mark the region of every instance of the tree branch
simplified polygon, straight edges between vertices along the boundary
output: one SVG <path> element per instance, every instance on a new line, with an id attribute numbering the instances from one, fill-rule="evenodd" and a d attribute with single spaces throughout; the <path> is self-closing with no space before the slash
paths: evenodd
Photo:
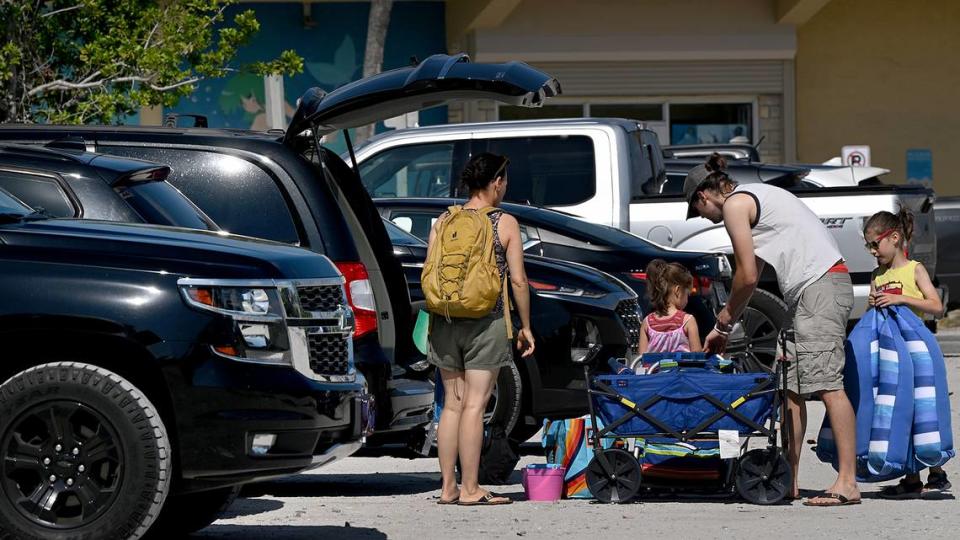
<path id="1" fill-rule="evenodd" d="M 71 7 L 63 8 L 41 15 L 42 18 L 50 17 L 66 12 L 72 11 L 84 7 L 81 5 L 76 5 Z"/>
<path id="2" fill-rule="evenodd" d="M 82 90 L 102 87 L 108 84 L 112 84 L 132 82 L 140 82 L 147 83 L 152 90 L 159 92 L 164 92 L 201 81 L 203 77 L 193 77 L 170 85 L 162 86 L 158 86 L 152 83 L 153 77 L 135 76 L 131 76 L 101 79 L 96 81 L 89 80 L 100 72 L 97 72 L 80 82 L 72 82 L 62 79 L 50 82 L 36 87 L 30 90 L 27 95 L 31 97 L 48 90 Z"/>
<path id="3" fill-rule="evenodd" d="M 151 84 L 149 85 L 151 89 L 155 91 L 162 92 L 168 91 L 179 87 L 195 83 L 204 79 L 201 77 L 194 77 L 174 84 L 161 87 Z"/>

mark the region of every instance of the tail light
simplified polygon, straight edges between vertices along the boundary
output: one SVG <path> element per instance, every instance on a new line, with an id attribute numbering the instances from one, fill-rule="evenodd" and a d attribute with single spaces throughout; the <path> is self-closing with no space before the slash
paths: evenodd
<path id="1" fill-rule="evenodd" d="M 711 293 L 712 287 L 712 279 L 706 277 L 694 276 L 694 280 L 692 292 L 694 294 L 707 295 Z"/>
<path id="2" fill-rule="evenodd" d="M 368 273 L 364 265 L 358 262 L 337 262 L 336 265 L 346 280 L 346 290 L 348 302 L 354 313 L 355 321 L 355 328 L 354 337 L 358 338 L 377 330 L 378 322 L 375 299 Z"/>

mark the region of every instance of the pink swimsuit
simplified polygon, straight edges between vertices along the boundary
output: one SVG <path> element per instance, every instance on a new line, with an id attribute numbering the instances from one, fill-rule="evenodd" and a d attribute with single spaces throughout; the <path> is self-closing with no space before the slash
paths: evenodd
<path id="1" fill-rule="evenodd" d="M 653 312 L 646 317 L 648 343 L 647 352 L 690 352 L 690 345 L 685 326 L 692 316 L 678 309 L 674 315 L 666 318 L 657 317 Z"/>

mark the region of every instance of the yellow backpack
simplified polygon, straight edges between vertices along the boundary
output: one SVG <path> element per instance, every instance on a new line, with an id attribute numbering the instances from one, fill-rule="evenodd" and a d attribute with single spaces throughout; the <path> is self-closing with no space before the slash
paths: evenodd
<path id="1" fill-rule="evenodd" d="M 509 320 L 509 306 L 506 291 L 506 272 L 501 282 L 494 249 L 494 228 L 489 215 L 498 209 L 490 207 L 474 211 L 465 210 L 458 205 L 449 207 L 449 214 L 439 225 L 434 245 L 422 271 L 421 283 L 428 311 L 448 318 L 481 318 L 487 315 L 494 309 L 502 293 L 504 300 L 504 312 L 508 320 L 508 334 L 513 333 Z"/>

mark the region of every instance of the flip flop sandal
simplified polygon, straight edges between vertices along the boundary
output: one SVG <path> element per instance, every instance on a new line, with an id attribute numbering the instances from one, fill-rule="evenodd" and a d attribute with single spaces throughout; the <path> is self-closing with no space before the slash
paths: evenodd
<path id="1" fill-rule="evenodd" d="M 437 501 L 438 506 L 439 505 L 456 505 L 459 503 L 459 499 L 445 500 L 441 498 Z"/>
<path id="2" fill-rule="evenodd" d="M 461 501 L 457 504 L 461 506 L 479 506 L 502 505 L 512 504 L 513 501 L 507 498 L 495 494 L 491 492 L 489 492 L 476 501 Z"/>
<path id="3" fill-rule="evenodd" d="M 849 499 L 843 495 L 836 493 L 825 492 L 825 493 L 814 498 L 826 499 L 828 501 L 838 501 L 836 502 L 814 502 L 811 498 L 803 502 L 803 506 L 820 507 L 829 507 L 853 505 L 857 505 L 861 504 L 861 498 Z"/>
<path id="4" fill-rule="evenodd" d="M 921 498 L 926 499 L 935 499 L 945 497 L 947 492 L 951 490 L 952 486 L 945 473 L 939 474 L 931 473 L 926 484 L 924 484 L 921 493 Z"/>
<path id="5" fill-rule="evenodd" d="M 888 486 L 884 488 L 879 492 L 878 496 L 883 499 L 892 500 L 902 500 L 917 499 L 921 497 L 924 485 L 921 483 L 910 483 L 902 481 L 893 486 Z"/>

